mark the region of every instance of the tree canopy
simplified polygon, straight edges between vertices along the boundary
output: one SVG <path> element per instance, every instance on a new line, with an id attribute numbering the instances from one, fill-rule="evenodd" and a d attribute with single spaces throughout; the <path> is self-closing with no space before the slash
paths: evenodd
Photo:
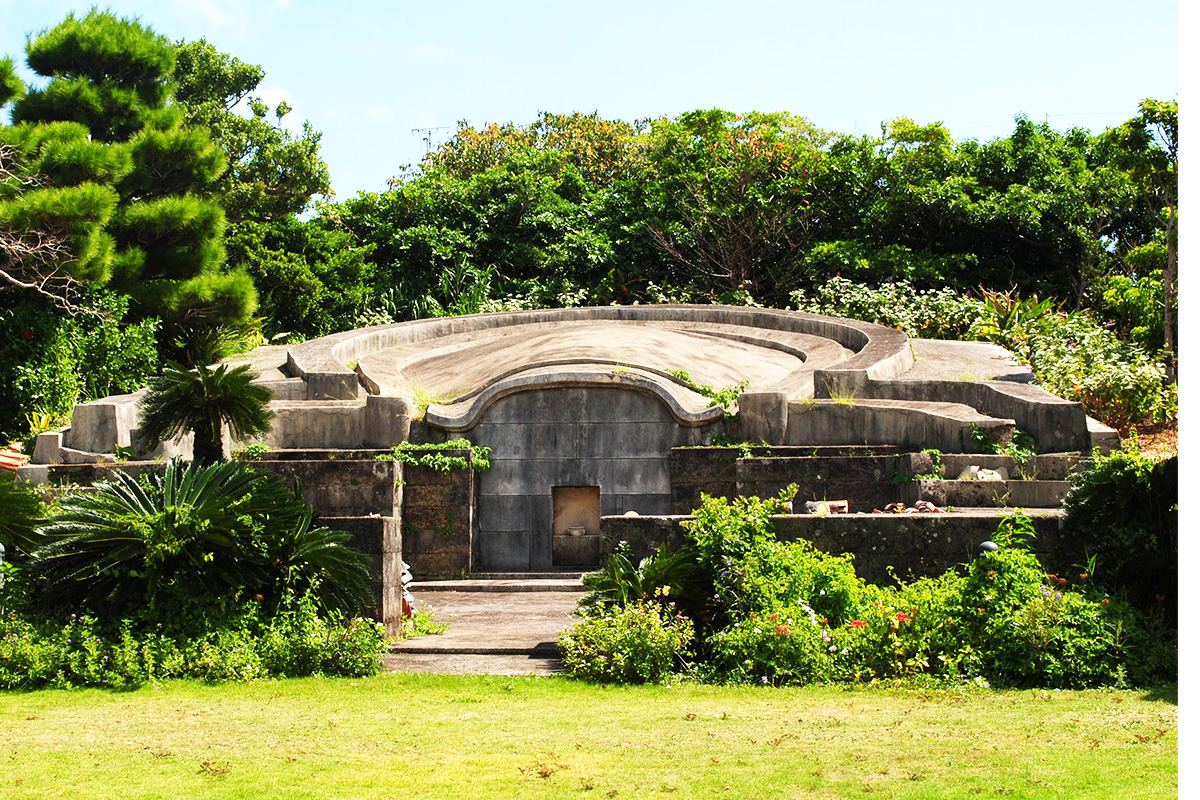
<path id="1" fill-rule="evenodd" d="M 0 130 L 0 145 L 13 164 L 0 204 L 0 227 L 27 246 L 37 241 L 49 244 L 32 257 L 5 257 L 11 284 L 54 290 L 73 281 L 109 286 L 132 296 L 140 313 L 186 319 L 239 320 L 246 318 L 257 305 L 253 284 L 245 274 L 223 271 L 225 216 L 220 202 L 201 195 L 225 172 L 226 158 L 204 129 L 186 125 L 180 108 L 171 102 L 176 47 L 167 39 L 136 22 L 93 10 L 81 18 L 69 15 L 65 21 L 31 39 L 26 49 L 29 67 L 48 80 L 43 87 L 8 91 L 14 125 Z"/>

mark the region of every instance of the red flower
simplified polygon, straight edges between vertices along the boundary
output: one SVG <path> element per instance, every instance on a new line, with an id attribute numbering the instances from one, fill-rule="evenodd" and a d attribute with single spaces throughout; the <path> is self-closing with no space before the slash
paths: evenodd
<path id="1" fill-rule="evenodd" d="M 24 338 L 27 340 L 33 340 L 33 334 L 32 330 L 27 328 L 24 332 Z"/>
<path id="2" fill-rule="evenodd" d="M 899 622 L 910 622 L 912 618 L 909 614 L 902 612 L 896 614 L 896 617 Z"/>
<path id="3" fill-rule="evenodd" d="M 782 636 L 787 636 L 791 634 L 790 628 L 786 625 L 780 625 L 776 628 L 775 633 Z"/>
<path id="4" fill-rule="evenodd" d="M 860 619 L 856 619 L 848 623 L 850 628 L 861 628 L 866 627 L 866 622 Z"/>

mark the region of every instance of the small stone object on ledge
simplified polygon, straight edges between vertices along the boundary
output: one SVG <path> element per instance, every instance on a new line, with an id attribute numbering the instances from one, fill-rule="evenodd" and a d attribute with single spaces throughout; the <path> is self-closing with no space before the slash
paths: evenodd
<path id="1" fill-rule="evenodd" d="M 825 500 L 823 501 L 806 501 L 805 506 L 806 513 L 818 516 L 826 516 L 837 513 L 842 514 L 848 513 L 848 501 L 844 500 L 832 501 Z"/>

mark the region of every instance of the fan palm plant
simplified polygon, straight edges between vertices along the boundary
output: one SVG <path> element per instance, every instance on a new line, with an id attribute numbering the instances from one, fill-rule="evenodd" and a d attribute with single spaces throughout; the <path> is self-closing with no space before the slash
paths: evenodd
<path id="1" fill-rule="evenodd" d="M 150 448 L 167 439 L 176 439 L 189 431 L 194 433 L 193 455 L 196 461 L 207 463 L 223 461 L 222 426 L 227 425 L 233 438 L 238 439 L 269 433 L 272 414 L 267 406 L 273 395 L 268 388 L 253 384 L 254 373 L 248 364 L 232 368 L 223 364 L 213 367 L 201 366 L 191 371 L 176 363 L 169 363 L 161 376 L 152 380 L 140 405 L 142 416 L 141 432 Z"/>
<path id="2" fill-rule="evenodd" d="M 37 495 L 32 491 L 16 483 L 14 473 L 0 472 L 0 543 L 8 552 L 8 558 L 12 559 L 17 552 L 27 552 L 32 548 L 34 540 L 33 531 L 41 511 L 41 505 Z"/>
<path id="3" fill-rule="evenodd" d="M 161 477 L 150 475 L 139 480 L 117 471 L 112 480 L 97 483 L 94 491 L 63 496 L 51 518 L 37 530 L 42 544 L 34 551 L 30 566 L 41 579 L 48 600 L 135 610 L 166 596 L 194 599 L 261 595 L 269 606 L 281 600 L 285 591 L 312 589 L 319 602 L 330 608 L 356 612 L 362 608 L 369 579 L 364 556 L 344 546 L 350 535 L 312 526 L 312 509 L 278 481 L 238 463 L 198 464 L 172 460 Z"/>

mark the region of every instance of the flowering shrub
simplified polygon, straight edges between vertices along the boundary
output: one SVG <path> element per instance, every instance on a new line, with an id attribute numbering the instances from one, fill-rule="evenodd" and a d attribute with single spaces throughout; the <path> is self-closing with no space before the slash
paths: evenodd
<path id="1" fill-rule="evenodd" d="M 1046 574 L 1033 554 L 1018 548 L 1007 548 L 984 555 L 972 562 L 963 583 L 960 618 L 963 622 L 962 640 L 980 655 L 981 671 L 990 681 L 1019 686 L 1043 685 L 1071 688 L 1109 684 L 1122 681 L 1128 672 L 1138 683 L 1168 673 L 1173 659 L 1168 647 L 1150 635 L 1144 618 L 1125 602 L 1086 585 L 1070 589 L 1068 579 Z"/>
<path id="2" fill-rule="evenodd" d="M 636 601 L 624 606 L 612 606 L 579 622 L 560 636 L 559 645 L 565 668 L 577 677 L 598 682 L 629 683 L 658 682 L 668 675 L 678 659 L 682 659 L 692 644 L 694 634 L 692 622 L 670 607 L 651 601 Z"/>
<path id="3" fill-rule="evenodd" d="M 883 283 L 876 287 L 860 284 L 839 276 L 834 276 L 823 282 L 811 298 L 804 290 L 793 291 L 790 296 L 791 304 L 799 311 L 852 318 L 900 329 L 910 336 L 920 338 L 952 339 L 963 338 L 983 312 L 983 301 L 947 288 L 932 290 L 918 290 L 905 280 Z"/>
<path id="4" fill-rule="evenodd" d="M 746 617 L 716 632 L 709 641 L 714 664 L 725 679 L 735 681 L 752 681 L 775 685 L 790 683 L 803 684 L 828 680 L 831 676 L 837 647 L 828 629 L 818 618 L 812 608 L 804 604 L 774 612 L 752 613 Z"/>
<path id="5" fill-rule="evenodd" d="M 1032 529 L 1021 514 L 1004 519 L 993 536 L 1003 549 L 975 560 L 967 568 L 892 586 L 870 585 L 856 575 L 850 557 L 825 554 L 806 542 L 778 542 L 772 535 L 769 516 L 778 500 L 706 498 L 688 527 L 699 572 L 708 575 L 687 607 L 699 607 L 695 672 L 713 680 L 772 684 L 876 680 L 926 675 L 945 680 L 979 680 L 1003 685 L 1077 687 L 1171 680 L 1174 674 L 1173 646 L 1127 603 L 1102 591 L 1082 572 L 1077 586 L 1046 572 L 1033 554 L 1022 548 Z M 657 680 L 686 652 L 692 629 L 688 622 L 685 636 L 676 627 L 677 613 L 660 590 L 653 599 L 591 606 L 592 617 L 561 637 L 565 665 L 577 677 L 611 682 Z M 671 589 L 670 602 L 685 602 Z"/>

